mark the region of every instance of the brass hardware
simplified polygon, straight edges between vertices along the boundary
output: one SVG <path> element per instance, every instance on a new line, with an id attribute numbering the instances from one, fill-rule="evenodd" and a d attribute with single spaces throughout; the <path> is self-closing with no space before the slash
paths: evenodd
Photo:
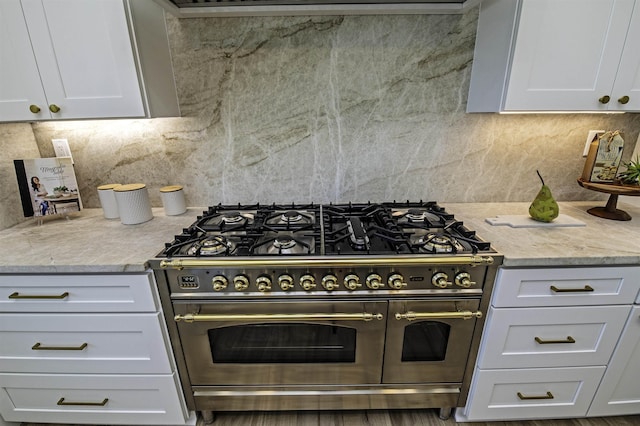
<path id="1" fill-rule="evenodd" d="M 517 395 L 519 399 L 524 400 L 537 400 L 550 399 L 554 399 L 554 397 L 551 392 L 546 392 L 546 395 L 541 395 L 527 396 L 522 394 L 521 392 L 517 392 Z"/>
<path id="2" fill-rule="evenodd" d="M 563 292 L 593 292 L 594 290 L 591 286 L 587 285 L 584 286 L 584 288 L 557 288 L 557 287 L 552 285 L 551 287 L 550 285 L 550 290 L 551 290 L 558 293 Z"/>
<path id="3" fill-rule="evenodd" d="M 280 258 L 266 259 L 247 259 L 229 258 L 204 260 L 184 259 L 164 260 L 160 261 L 160 267 L 164 269 L 172 268 L 179 270 L 189 267 L 250 267 L 254 266 L 265 267 L 294 267 L 298 266 L 309 267 L 335 267 L 342 266 L 346 267 L 363 266 L 386 266 L 390 264 L 397 266 L 438 264 L 436 265 L 465 265 L 476 266 L 493 264 L 494 260 L 492 256 L 472 255 L 468 256 L 436 257 L 368 257 L 355 258 L 339 257 L 307 258 L 285 259 Z"/>
<path id="4" fill-rule="evenodd" d="M 567 336 L 566 340 L 544 340 L 541 338 L 536 336 L 534 339 L 538 344 L 556 344 L 571 343 L 575 343 L 576 341 L 573 337 L 569 336 Z"/>
<path id="5" fill-rule="evenodd" d="M 35 114 L 39 113 L 41 110 L 42 109 L 38 106 L 33 104 L 29 106 L 30 113 L 31 112 Z"/>
<path id="6" fill-rule="evenodd" d="M 52 105 L 49 105 L 49 110 L 54 113 L 58 113 L 60 111 L 60 107 L 54 104 L 50 104 Z"/>
<path id="7" fill-rule="evenodd" d="M 48 346 L 44 346 L 39 342 L 38 342 L 30 349 L 35 350 L 70 350 L 79 351 L 85 349 L 88 345 L 86 342 L 76 347 L 66 347 Z"/>
<path id="8" fill-rule="evenodd" d="M 374 273 L 367 276 L 365 281 L 366 285 L 369 289 L 376 290 L 385 285 L 382 282 L 382 277 L 379 275 Z"/>
<path id="9" fill-rule="evenodd" d="M 59 295 L 21 295 L 17 292 L 15 292 L 8 296 L 9 299 L 63 299 L 69 296 L 69 292 L 65 292 Z"/>
<path id="10" fill-rule="evenodd" d="M 599 102 L 603 104 L 607 104 L 610 100 L 610 96 L 606 95 L 599 98 Z"/>
<path id="11" fill-rule="evenodd" d="M 415 312 L 409 311 L 405 313 L 396 313 L 395 316 L 396 320 L 405 319 L 409 321 L 425 319 L 462 319 L 467 320 L 473 318 L 481 318 L 484 314 L 480 311 L 474 311 L 476 312 L 468 311 L 442 312 L 419 313 Z"/>
<path id="12" fill-rule="evenodd" d="M 208 322 L 231 321 L 262 321 L 267 320 L 288 321 L 311 320 L 353 321 L 354 320 L 366 321 L 377 320 L 382 320 L 384 316 L 380 313 L 374 314 L 373 313 L 356 313 L 352 314 L 344 313 L 331 313 L 285 314 L 194 314 L 176 315 L 173 319 L 177 322 L 184 321 L 189 323 L 194 322 Z"/>
<path id="13" fill-rule="evenodd" d="M 627 104 L 629 102 L 630 98 L 629 96 L 625 95 L 618 99 L 618 102 L 621 104 Z"/>
<path id="14" fill-rule="evenodd" d="M 65 402 L 65 398 L 63 396 L 57 403 L 57 405 L 62 406 L 104 406 L 108 403 L 108 398 L 105 398 L 103 401 L 99 402 Z"/>

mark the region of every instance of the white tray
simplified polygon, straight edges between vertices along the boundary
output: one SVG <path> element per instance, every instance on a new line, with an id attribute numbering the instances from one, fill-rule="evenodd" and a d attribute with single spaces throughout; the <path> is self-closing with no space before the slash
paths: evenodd
<path id="1" fill-rule="evenodd" d="M 486 222 L 494 226 L 505 225 L 515 228 L 534 227 L 570 227 L 587 226 L 584 222 L 564 214 L 559 214 L 559 216 L 551 222 L 549 223 L 537 221 L 533 219 L 528 215 L 499 215 L 495 217 L 485 219 Z"/>

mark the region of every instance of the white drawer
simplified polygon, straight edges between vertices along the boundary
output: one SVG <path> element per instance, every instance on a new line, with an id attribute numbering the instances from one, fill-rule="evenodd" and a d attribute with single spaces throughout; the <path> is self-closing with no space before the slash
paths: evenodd
<path id="1" fill-rule="evenodd" d="M 476 370 L 471 391 L 474 397 L 465 409 L 466 420 L 473 421 L 581 417 L 585 416 L 605 369 L 603 365 L 600 367 L 590 367 L 505 370 Z"/>
<path id="2" fill-rule="evenodd" d="M 184 424 L 187 414 L 175 375 L 56 375 L 0 374 L 0 412 L 6 421 L 72 424 L 86 423 L 93 424 L 151 424 L 156 425 L 171 424 L 175 425 Z M 96 405 L 81 405 L 77 403 L 88 403 Z"/>
<path id="3" fill-rule="evenodd" d="M 150 273 L 143 274 L 55 275 L 0 275 L 0 312 L 152 312 L 157 311 L 152 292 L 153 281 Z"/>
<path id="4" fill-rule="evenodd" d="M 607 365 L 631 309 L 631 305 L 610 306 L 565 307 L 557 308 L 490 308 L 486 326 L 481 345 L 480 368 L 564 367 L 563 366 Z"/>
<path id="5" fill-rule="evenodd" d="M 0 372 L 65 373 L 112 373 L 116 374 L 133 373 L 171 373 L 172 369 L 162 332 L 161 318 L 159 313 L 147 313 L 143 314 L 0 314 Z"/>
<path id="6" fill-rule="evenodd" d="M 496 307 L 568 306 L 600 305 L 611 304 L 631 304 L 638 295 L 640 287 L 640 267 L 600 267 L 598 268 L 549 268 L 527 269 L 501 269 L 498 273 L 492 299 L 492 305 Z"/>

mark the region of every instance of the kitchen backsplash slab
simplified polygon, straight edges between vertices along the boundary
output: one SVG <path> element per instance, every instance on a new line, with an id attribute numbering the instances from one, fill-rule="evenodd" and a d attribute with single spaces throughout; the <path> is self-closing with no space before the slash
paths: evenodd
<path id="1" fill-rule="evenodd" d="M 188 205 L 260 201 L 303 202 L 333 202 L 404 199 L 431 199 L 447 202 L 529 201 L 539 189 L 538 168 L 558 200 L 602 199 L 603 195 L 580 188 L 576 182 L 584 162 L 581 156 L 588 129 L 620 129 L 625 132 L 630 154 L 640 131 L 640 114 L 568 114 L 501 115 L 465 113 L 477 21 L 476 9 L 462 15 L 218 18 L 177 19 L 169 17 L 168 22 L 182 118 L 143 120 L 34 123 L 33 130 L 42 156 L 52 156 L 51 138 L 68 138 L 74 158 L 83 201 L 87 207 L 99 207 L 96 186 L 107 183 L 145 182 L 149 187 L 153 206 L 161 206 L 158 188 L 171 184 L 184 185 Z"/>

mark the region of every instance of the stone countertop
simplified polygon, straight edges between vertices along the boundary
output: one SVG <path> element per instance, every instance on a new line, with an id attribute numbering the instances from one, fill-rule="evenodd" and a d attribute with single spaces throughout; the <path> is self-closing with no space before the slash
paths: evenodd
<path id="1" fill-rule="evenodd" d="M 193 222 L 203 209 L 198 207 L 177 216 L 165 216 L 162 208 L 153 208 L 153 220 L 137 225 L 123 225 L 117 220 L 105 220 L 100 209 L 86 209 L 70 216 L 68 221 L 62 218 L 49 218 L 39 227 L 34 221 L 27 221 L 13 227 L 0 231 L 0 273 L 92 273 L 142 272 L 147 269 L 145 262 L 155 256 L 172 237 Z M 586 223 L 584 227 L 514 228 L 507 226 L 492 226 L 484 219 L 498 215 L 527 215 L 529 203 L 438 203 L 489 242 L 504 256 L 504 265 L 510 267 L 529 266 L 612 265 L 640 264 L 640 208 L 619 201 L 618 207 L 628 212 L 633 219 L 627 222 L 608 220 L 595 217 L 586 212 L 590 207 L 604 205 L 602 201 L 560 203 L 560 212 Z"/>

